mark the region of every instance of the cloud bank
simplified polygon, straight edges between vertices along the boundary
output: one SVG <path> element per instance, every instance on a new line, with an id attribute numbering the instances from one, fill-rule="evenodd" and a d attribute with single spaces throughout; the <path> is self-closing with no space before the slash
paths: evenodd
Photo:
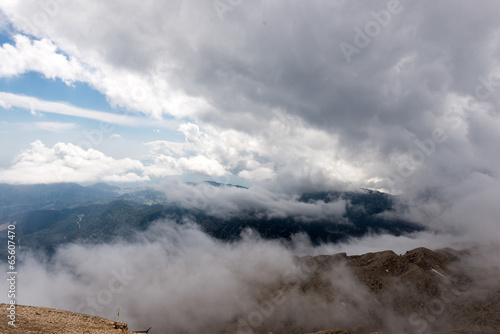
<path id="1" fill-rule="evenodd" d="M 128 323 L 131 330 L 142 330 L 152 326 L 155 331 L 184 332 L 214 332 L 229 328 L 241 333 L 253 328 L 257 331 L 282 330 L 292 322 L 306 331 L 343 327 L 349 329 L 386 327 L 395 332 L 401 324 L 408 323 L 407 319 L 396 316 L 389 310 L 383 309 L 367 288 L 356 280 L 351 272 L 340 263 L 324 274 L 335 296 L 335 301 L 312 293 L 305 294 L 298 288 L 280 288 L 280 284 L 295 284 L 309 279 L 316 269 L 296 264 L 294 255 L 321 255 L 347 251 L 351 254 L 360 254 L 369 249 L 379 251 L 387 246 L 388 237 L 374 238 L 370 241 L 354 240 L 349 244 L 312 246 L 308 240 L 298 236 L 290 243 L 263 240 L 253 233 L 245 232 L 240 242 L 224 243 L 211 238 L 189 223 L 181 225 L 161 220 L 147 231 L 136 235 L 134 240 L 116 240 L 110 244 L 90 245 L 71 244 L 59 248 L 51 260 L 43 259 L 22 251 L 23 264 L 19 267 L 18 282 L 18 304 L 50 306 L 114 319 L 120 307 L 120 320 Z M 498 260 L 490 250 L 479 249 L 459 265 L 469 269 L 473 267 L 482 272 L 495 270 Z M 401 238 L 399 250 L 402 254 L 413 247 L 408 238 Z M 484 289 L 492 284 L 483 275 L 472 276 Z M 433 242 L 440 241 L 439 246 L 447 246 L 446 239 L 434 237 Z"/>

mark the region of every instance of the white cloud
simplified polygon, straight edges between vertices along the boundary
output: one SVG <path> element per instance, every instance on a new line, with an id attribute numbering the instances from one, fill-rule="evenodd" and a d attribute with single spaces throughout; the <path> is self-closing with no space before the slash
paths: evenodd
<path id="1" fill-rule="evenodd" d="M 157 155 L 153 164 L 145 166 L 141 161 L 128 158 L 120 159 L 114 159 L 94 149 L 86 150 L 73 144 L 57 143 L 51 148 L 45 146 L 41 141 L 37 140 L 31 144 L 31 148 L 20 153 L 15 159 L 9 169 L 0 170 L 0 182 L 14 184 L 55 183 L 60 182 L 94 182 L 98 181 L 121 182 L 134 182 L 147 181 L 152 177 L 180 176 L 185 173 L 191 173 L 209 176 L 222 176 L 228 174 L 223 166 L 216 161 L 201 155 L 189 157 L 176 158 L 164 155 Z M 36 128 L 51 131 L 66 131 L 73 128 L 73 124 L 41 122 L 28 125 L 32 128 Z M 25 123 L 20 126 L 27 126 Z"/>
<path id="2" fill-rule="evenodd" d="M 50 122 L 36 122 L 32 124 L 27 124 L 27 126 L 31 126 L 31 125 L 36 129 L 52 132 L 64 132 L 72 130 L 73 130 L 78 127 L 75 123 L 70 123 Z"/>
<path id="3" fill-rule="evenodd" d="M 222 165 L 219 164 L 216 160 L 210 159 L 204 156 L 200 155 L 189 157 L 176 158 L 162 154 L 155 156 L 155 160 L 154 164 L 147 166 L 146 171 L 149 175 L 159 177 L 171 176 L 176 175 L 180 175 L 185 172 L 208 176 L 222 176 L 227 174 L 227 172 Z"/>
<path id="4" fill-rule="evenodd" d="M 91 182 L 97 181 L 128 182 L 148 181 L 149 177 L 141 175 L 144 168 L 141 162 L 127 158 L 117 160 L 106 156 L 102 153 L 93 149 L 85 150 L 72 144 L 59 143 L 50 148 L 46 147 L 41 141 L 31 143 L 31 148 L 18 155 L 13 164 L 9 169 L 0 170 L 0 183 L 18 184 L 53 183 L 60 182 Z"/>
<path id="5" fill-rule="evenodd" d="M 274 172 L 272 168 L 264 167 L 260 167 L 250 170 L 243 170 L 237 174 L 239 175 L 237 176 L 247 179 L 254 180 L 258 182 L 262 181 L 266 181 L 274 179 L 276 177 L 276 173 Z"/>
<path id="6" fill-rule="evenodd" d="M 257 212 L 265 214 L 269 217 L 291 217 L 305 221 L 326 219 L 338 222 L 340 217 L 345 213 L 347 203 L 343 200 L 327 203 L 320 201 L 313 203 L 306 203 L 298 201 L 296 196 L 273 192 L 256 184 L 248 189 L 232 187 L 215 187 L 205 183 L 201 183 L 192 185 L 184 183 L 179 178 L 169 178 L 154 187 L 158 190 L 164 191 L 169 199 L 185 207 L 190 208 L 202 209 L 209 215 L 224 218 L 239 216 L 244 212 Z M 228 183 L 229 177 L 213 177 L 212 181 L 223 183 Z"/>
<path id="7" fill-rule="evenodd" d="M 165 114 L 182 117 L 191 115 L 211 109 L 208 103 L 200 98 L 188 96 L 180 90 L 170 88 L 167 81 L 159 76 L 147 77 L 122 68 L 117 68 L 109 64 L 98 62 L 92 62 L 92 67 L 78 60 L 75 56 L 67 56 L 61 53 L 59 48 L 49 39 L 31 40 L 26 36 L 18 34 L 14 36 L 15 46 L 7 43 L 0 48 L 0 58 L 2 62 L 0 66 L 0 77 L 11 77 L 31 71 L 42 73 L 46 78 L 55 79 L 60 79 L 68 85 L 76 81 L 88 83 L 94 88 L 104 94 L 112 105 L 118 107 L 124 107 L 130 110 L 147 114 L 159 119 Z M 73 47 L 71 51 L 75 51 Z"/>
<path id="8" fill-rule="evenodd" d="M 178 124 L 176 121 L 154 120 L 156 121 L 146 118 L 140 118 L 135 116 L 121 115 L 86 109 L 77 107 L 61 102 L 55 102 L 42 100 L 32 97 L 4 92 L 0 92 L 0 96 L 1 106 L 5 108 L 17 107 L 29 110 L 31 113 L 39 111 L 82 118 L 92 119 L 111 124 L 121 125 L 131 127 L 136 127 L 140 126 L 151 127 L 155 126 L 172 127 Z"/>
<path id="9" fill-rule="evenodd" d="M 193 173 L 210 176 L 222 176 L 226 174 L 224 167 L 215 160 L 206 157 L 201 155 L 196 156 L 187 158 L 182 157 L 179 161 L 180 166 L 185 170 Z"/>
<path id="10" fill-rule="evenodd" d="M 222 129 L 212 126 L 208 126 L 202 130 L 197 125 L 190 123 L 180 125 L 179 130 L 185 137 L 185 142 L 154 141 L 146 144 L 150 149 L 153 156 L 166 154 L 171 157 L 180 157 L 181 166 L 186 159 L 194 166 L 195 160 L 182 157 L 201 155 L 219 165 L 217 173 L 212 172 L 207 175 L 222 175 L 222 167 L 234 174 L 264 184 L 274 181 L 271 186 L 275 187 L 285 179 L 288 179 L 285 184 L 291 188 L 303 181 L 305 174 L 309 178 L 308 182 L 310 186 L 315 187 L 322 185 L 360 187 L 366 173 L 361 168 L 349 163 L 338 145 L 338 140 L 336 135 L 312 128 L 307 125 L 297 117 L 293 117 L 285 126 L 278 118 L 274 118 L 268 127 L 253 135 L 235 130 Z"/>
<path id="11" fill-rule="evenodd" d="M 21 35 L 16 35 L 14 38 L 15 46 L 5 43 L 0 49 L 0 58 L 2 61 L 0 64 L 0 77 L 11 77 L 31 71 L 42 73 L 48 78 L 53 79 L 58 78 L 67 83 L 78 81 L 83 81 L 87 72 L 84 68 L 74 57 L 68 58 L 64 55 L 57 52 L 57 48 L 50 40 L 46 39 L 31 41 L 28 37 Z"/>
<path id="12" fill-rule="evenodd" d="M 8 103 L 5 101 L 1 99 L 0 100 L 0 107 L 4 108 L 5 109 L 10 109 L 12 106 Z"/>

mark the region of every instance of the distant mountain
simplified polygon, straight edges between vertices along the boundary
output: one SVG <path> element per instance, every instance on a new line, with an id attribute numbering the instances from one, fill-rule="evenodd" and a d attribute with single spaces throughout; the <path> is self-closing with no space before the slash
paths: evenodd
<path id="1" fill-rule="evenodd" d="M 239 185 L 235 185 L 227 183 L 221 183 L 213 181 L 205 181 L 201 182 L 189 182 L 186 184 L 193 185 L 203 184 L 208 184 L 215 187 L 231 187 L 243 189 L 247 189 L 249 188 Z"/>
<path id="2" fill-rule="evenodd" d="M 109 192 L 120 192 L 121 190 L 121 188 L 114 186 L 112 186 L 102 182 L 87 186 L 87 188 L 91 189 L 95 189 L 104 191 Z"/>
<path id="3" fill-rule="evenodd" d="M 117 195 L 100 189 L 88 187 L 84 187 L 75 183 L 61 183 L 59 184 L 14 185 L 0 184 L 0 217 L 31 210 L 48 209 L 60 209 L 94 203 L 101 203 L 108 202 Z"/>
<path id="4" fill-rule="evenodd" d="M 399 219 L 387 219 L 379 213 L 394 210 L 394 199 L 389 195 L 374 191 L 352 192 L 335 192 L 304 194 L 299 201 L 308 202 L 323 201 L 327 202 L 342 199 L 346 201 L 346 213 L 341 217 L 320 218 L 306 221 L 294 216 L 280 218 L 267 216 L 267 212 L 255 211 L 246 211 L 224 219 L 210 215 L 202 210 L 185 208 L 175 203 L 167 203 L 165 194 L 150 190 L 139 190 L 119 195 L 114 193 L 115 197 L 104 196 L 100 198 L 103 203 L 49 210 L 45 209 L 18 213 L 11 215 L 10 220 L 17 223 L 16 229 L 21 246 L 43 250 L 51 254 L 57 246 L 68 242 L 95 243 L 107 242 L 117 237 L 132 238 L 137 231 L 144 231 L 155 221 L 161 218 L 166 218 L 183 225 L 187 219 L 196 223 L 209 235 L 222 240 L 238 240 L 245 229 L 252 229 L 267 239 L 283 239 L 288 240 L 297 233 L 306 233 L 314 244 L 337 242 L 353 237 L 360 237 L 372 233 L 376 234 L 385 233 L 400 235 L 423 230 L 424 226 Z M 92 191 L 103 192 L 103 190 L 92 189 Z"/>
<path id="5" fill-rule="evenodd" d="M 105 204 L 95 204 L 74 208 L 59 210 L 37 210 L 16 215 L 12 218 L 16 223 L 16 236 L 20 246 L 44 251 L 50 254 L 59 246 L 63 244 L 77 241 L 84 244 L 89 243 L 101 243 L 110 241 L 117 237 L 129 238 L 138 231 L 146 229 L 150 223 L 164 216 L 165 208 L 160 205 L 146 205 L 122 200 L 118 200 Z"/>
<path id="6" fill-rule="evenodd" d="M 366 189 L 360 192 L 341 192 L 337 191 L 310 193 L 305 193 L 299 198 L 300 202 L 312 203 L 320 201 L 327 203 L 342 200 L 346 200 L 345 213 L 342 217 L 334 218 L 321 218 L 306 222 L 293 216 L 282 218 L 268 218 L 265 212 L 242 212 L 239 216 L 224 220 L 197 214 L 197 223 L 209 234 L 220 239 L 233 239 L 238 237 L 244 229 L 249 228 L 256 230 L 262 237 L 270 239 L 281 238 L 288 239 L 293 235 L 299 233 L 306 233 L 314 244 L 343 241 L 351 237 L 360 237 L 370 233 L 387 233 L 395 235 L 400 235 L 417 231 L 421 231 L 425 229 L 422 225 L 400 219 L 390 219 L 380 214 L 384 212 L 393 212 L 400 205 L 397 197 L 376 191 Z"/>
<path id="7" fill-rule="evenodd" d="M 18 185 L 0 184 L 0 219 L 6 220 L 11 215 L 34 210 L 58 210 L 93 204 L 105 204 L 120 198 L 139 203 L 148 204 L 166 203 L 166 197 L 164 193 L 148 189 L 122 189 L 118 187 L 111 186 L 104 183 L 99 183 L 85 187 L 75 183 L 60 183 L 54 184 Z"/>
<path id="8" fill-rule="evenodd" d="M 218 187 L 224 186 L 238 188 L 243 189 L 247 189 L 249 188 L 239 185 L 227 184 L 215 182 L 216 181 L 203 181 L 206 183 L 213 186 Z"/>
<path id="9" fill-rule="evenodd" d="M 353 215 L 357 208 L 361 208 L 371 215 L 394 210 L 397 197 L 392 195 L 373 190 L 365 189 L 361 189 L 361 192 L 345 191 L 347 192 L 336 191 L 305 193 L 299 198 L 299 201 L 304 202 L 311 202 L 324 201 L 325 203 L 334 202 L 340 200 L 344 200 L 349 201 L 350 204 L 348 208 Z"/>
<path id="10" fill-rule="evenodd" d="M 120 195 L 117 199 L 131 201 L 142 204 L 150 205 L 159 204 L 163 204 L 167 203 L 167 199 L 166 195 L 162 192 L 157 191 L 149 189 L 145 189 L 141 190 L 137 190 L 126 192 Z"/>

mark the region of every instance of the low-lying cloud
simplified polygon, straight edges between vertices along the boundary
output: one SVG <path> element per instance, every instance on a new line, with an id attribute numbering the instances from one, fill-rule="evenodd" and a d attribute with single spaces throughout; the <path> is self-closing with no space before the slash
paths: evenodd
<path id="1" fill-rule="evenodd" d="M 350 328 L 384 324 L 390 326 L 406 320 L 394 316 L 390 311 L 381 309 L 366 287 L 357 282 L 350 271 L 340 264 L 326 277 L 336 298 L 333 302 L 319 295 L 305 294 L 294 288 L 280 288 L 279 283 L 297 282 L 309 278 L 315 269 L 300 267 L 294 260 L 294 255 L 309 255 L 332 254 L 346 250 L 353 254 L 390 248 L 403 252 L 421 244 L 429 235 L 422 234 L 415 237 L 415 243 L 408 243 L 409 238 L 385 236 L 354 240 L 346 244 L 312 246 L 305 236 L 299 234 L 291 242 L 263 240 L 254 233 L 245 232 L 240 242 L 226 243 L 212 239 L 191 224 L 180 225 L 167 221 L 160 221 L 148 230 L 135 236 L 133 241 L 115 241 L 109 244 L 91 245 L 70 244 L 59 248 L 51 259 L 41 259 L 30 253 L 20 253 L 21 264 L 18 276 L 18 304 L 53 307 L 115 319 L 120 307 L 120 320 L 128 323 L 130 329 L 139 330 L 152 326 L 155 332 L 215 332 L 231 326 L 241 332 L 283 329 L 291 319 L 305 331 L 339 327 Z M 429 244 L 450 245 L 450 239 L 434 237 Z"/>
<path id="2" fill-rule="evenodd" d="M 342 199 L 326 203 L 322 201 L 310 203 L 300 202 L 297 195 L 274 193 L 262 187 L 254 186 L 249 189 L 227 186 L 217 187 L 207 183 L 187 184 L 178 179 L 173 178 L 162 183 L 154 188 L 164 192 L 168 199 L 184 207 L 192 209 L 198 209 L 210 215 L 221 218 L 233 217 L 247 213 L 255 213 L 265 215 L 269 218 L 278 218 L 293 217 L 308 220 L 317 220 L 333 218 L 337 221 L 345 213 L 346 201 Z M 221 177 L 216 180 L 223 180 Z"/>

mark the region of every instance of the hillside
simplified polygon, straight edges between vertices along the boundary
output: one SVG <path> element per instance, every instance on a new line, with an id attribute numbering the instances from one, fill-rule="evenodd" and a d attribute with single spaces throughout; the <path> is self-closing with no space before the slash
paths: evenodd
<path id="1" fill-rule="evenodd" d="M 28 333 L 39 334 L 52 334 L 56 333 L 65 334 L 73 333 L 86 334 L 127 334 L 132 332 L 128 331 L 127 324 L 98 317 L 66 311 L 43 307 L 39 307 L 16 305 L 16 327 L 9 326 L 6 321 L 0 322 L 0 333 L 24 334 Z M 6 310 L 7 304 L 0 304 L 0 314 L 2 318 L 6 318 L 7 314 Z"/>

